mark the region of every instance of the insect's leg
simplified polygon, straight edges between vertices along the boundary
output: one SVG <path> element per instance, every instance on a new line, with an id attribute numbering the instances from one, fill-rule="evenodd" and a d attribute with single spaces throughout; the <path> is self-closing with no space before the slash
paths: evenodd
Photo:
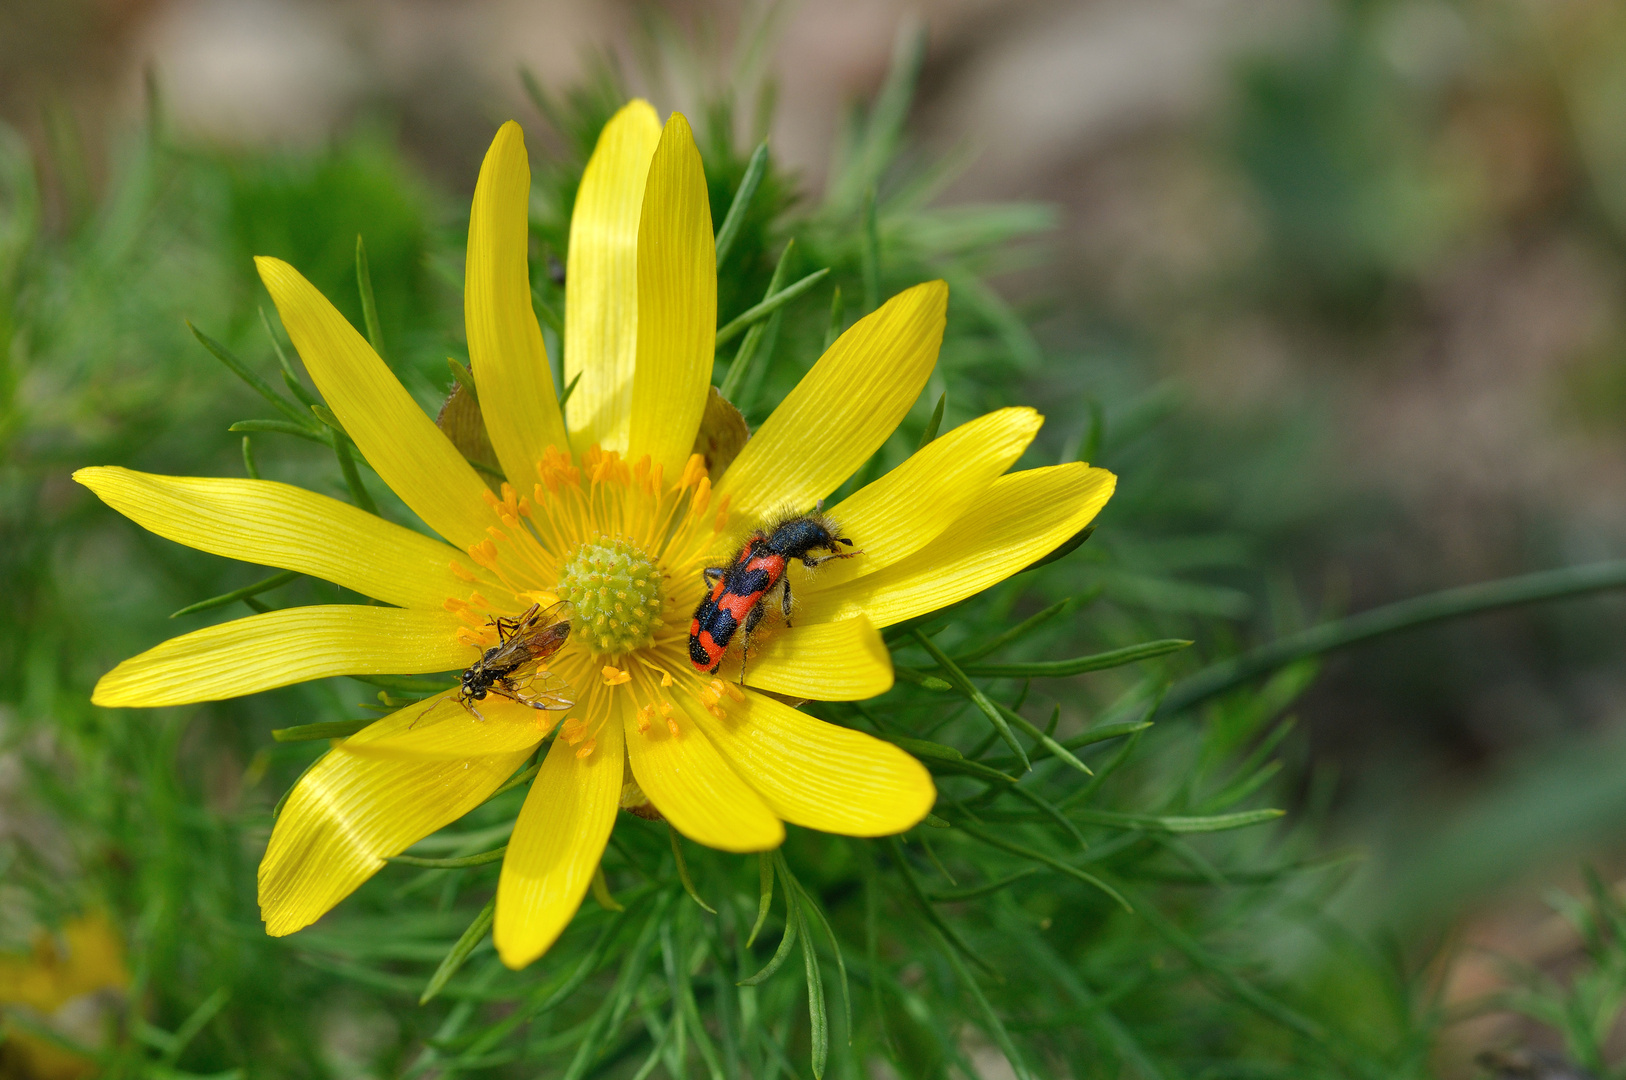
<path id="1" fill-rule="evenodd" d="M 782 578 L 782 588 L 781 609 L 787 627 L 791 625 L 792 595 L 788 575 Z"/>
<path id="2" fill-rule="evenodd" d="M 748 657 L 751 634 L 765 614 L 765 598 L 754 605 L 743 624 L 742 651 L 742 657 L 739 682 L 743 685 L 746 663 Z"/>
<path id="3" fill-rule="evenodd" d="M 708 567 L 703 570 L 703 577 L 707 584 L 714 585 L 721 580 L 724 574 L 724 567 Z"/>
<path id="4" fill-rule="evenodd" d="M 834 552 L 828 555 L 816 557 L 812 556 L 804 556 L 801 561 L 809 569 L 815 568 L 826 562 L 836 559 L 846 559 L 863 553 L 862 551 L 857 550 L 849 552 Z"/>

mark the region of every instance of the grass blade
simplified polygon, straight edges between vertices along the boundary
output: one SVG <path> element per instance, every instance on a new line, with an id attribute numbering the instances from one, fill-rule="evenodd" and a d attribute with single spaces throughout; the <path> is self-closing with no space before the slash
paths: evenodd
<path id="1" fill-rule="evenodd" d="M 826 267 L 808 274 L 791 285 L 772 292 L 762 300 L 718 330 L 716 338 L 716 346 L 721 346 L 755 323 L 761 321 L 810 290 L 829 274 L 830 270 Z"/>

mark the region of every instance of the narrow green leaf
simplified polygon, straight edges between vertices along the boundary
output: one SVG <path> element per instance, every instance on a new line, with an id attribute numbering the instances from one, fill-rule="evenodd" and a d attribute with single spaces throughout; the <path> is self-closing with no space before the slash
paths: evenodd
<path id="1" fill-rule="evenodd" d="M 357 282 L 361 301 L 366 332 L 373 349 L 382 360 L 387 358 L 383 347 L 381 330 L 365 247 L 362 236 L 358 232 L 355 253 Z"/>
<path id="2" fill-rule="evenodd" d="M 841 332 L 844 319 L 844 310 L 842 289 L 837 285 L 833 291 L 830 314 L 821 352 L 827 351 L 839 336 Z"/>
<path id="3" fill-rule="evenodd" d="M 786 864 L 785 873 L 789 888 L 793 887 L 798 891 L 800 898 L 799 910 L 816 921 L 828 941 L 838 969 L 838 983 L 842 999 L 845 1028 L 850 1046 L 853 1028 L 850 986 L 843 953 L 838 940 L 828 919 L 817 902 L 800 882 L 791 875 Z M 784 865 L 783 854 L 775 851 L 775 857 Z"/>
<path id="4" fill-rule="evenodd" d="M 279 729 L 273 729 L 271 733 L 276 742 L 294 742 L 347 737 L 374 723 L 369 719 L 311 723 Z"/>
<path id="5" fill-rule="evenodd" d="M 386 861 L 410 866 L 435 869 L 458 869 L 484 865 L 502 860 L 508 846 L 506 844 L 499 848 L 467 856 L 454 858 L 429 858 L 402 854 L 390 857 L 386 857 Z"/>
<path id="6" fill-rule="evenodd" d="M 1224 814 L 1201 816 L 1150 815 L 1081 808 L 1070 811 L 1085 822 L 1111 827 L 1173 833 L 1214 832 L 1246 827 L 1263 822 L 1277 819 L 1285 815 L 1285 811 L 1278 809 L 1261 809 Z"/>
<path id="7" fill-rule="evenodd" d="M 940 950 L 954 969 L 956 977 L 971 996 L 982 1014 L 986 1025 L 1019 1080 L 1030 1080 L 1030 1075 L 1002 1021 L 971 973 L 964 965 L 955 951 L 939 936 Z"/>
<path id="8" fill-rule="evenodd" d="M 939 915 L 909 864 L 901 842 L 896 835 L 885 839 L 907 890 L 928 922 L 968 958 L 991 975 L 998 977 L 996 969 L 974 951 L 958 932 Z"/>
<path id="9" fill-rule="evenodd" d="M 1105 417 L 1103 406 L 1097 399 L 1089 398 L 1085 403 L 1089 419 L 1072 459 L 1086 463 L 1094 462 L 1098 456 L 1104 439 Z"/>
<path id="10" fill-rule="evenodd" d="M 592 895 L 601 908 L 613 912 L 625 912 L 625 906 L 616 901 L 610 890 L 601 864 L 595 871 L 591 886 Z"/>
<path id="11" fill-rule="evenodd" d="M 351 445 L 348 438 L 340 429 L 330 428 L 328 432 L 328 440 L 338 462 L 346 484 L 350 491 L 352 499 L 356 506 L 368 513 L 377 516 L 379 512 L 376 504 L 364 485 L 351 452 Z"/>
<path id="12" fill-rule="evenodd" d="M 830 273 L 829 268 L 823 268 L 809 274 L 790 285 L 772 293 L 718 330 L 715 345 L 721 346 L 755 323 L 761 321 L 810 290 Z"/>
<path id="13" fill-rule="evenodd" d="M 808 998 L 811 1041 L 811 1065 L 815 1080 L 822 1080 L 827 1061 L 829 1044 L 828 1021 L 824 991 L 816 951 L 805 919 L 799 906 L 797 914 L 798 926 L 801 939 Z"/>
<path id="14" fill-rule="evenodd" d="M 962 822 L 957 824 L 962 832 L 988 845 L 1029 860 L 1041 863 L 1055 870 L 1100 890 L 1120 905 L 1126 912 L 1133 913 L 1133 909 L 1123 895 L 1115 888 L 1095 875 L 1042 852 L 1030 849 L 984 832 Z"/>
<path id="15" fill-rule="evenodd" d="M 270 322 L 263 305 L 257 308 L 262 325 L 266 332 L 278 361 L 285 383 L 298 400 L 307 407 L 318 403 L 317 398 L 304 387 Z"/>
<path id="16" fill-rule="evenodd" d="M 764 139 L 754 151 L 724 219 L 716 234 L 715 262 L 718 266 L 722 266 L 731 250 L 742 226 L 750 204 L 765 173 L 769 157 L 768 145 Z"/>
<path id="17" fill-rule="evenodd" d="M 236 422 L 229 426 L 228 432 L 265 432 L 291 435 L 324 445 L 328 443 L 327 435 L 318 428 L 285 421 L 252 419 Z"/>
<path id="18" fill-rule="evenodd" d="M 975 662 L 1005 646 L 1023 638 L 1052 619 L 1064 613 L 1073 614 L 1095 602 L 1103 593 L 1103 587 L 1096 586 L 1080 594 L 1064 600 L 1044 609 L 1015 626 L 989 639 L 971 650 L 955 656 L 955 661 L 963 666 Z"/>
<path id="19" fill-rule="evenodd" d="M 770 911 L 774 888 L 774 873 L 771 859 L 767 852 L 761 852 L 759 856 L 759 904 L 757 916 L 745 944 L 745 948 L 750 948 L 754 943 L 764 924 Z"/>
<path id="20" fill-rule="evenodd" d="M 946 402 L 946 391 L 942 391 L 930 418 L 916 447 L 916 452 L 922 449 L 936 438 L 943 418 Z"/>
<path id="21" fill-rule="evenodd" d="M 299 407 L 276 392 L 274 388 L 221 344 L 188 321 L 186 325 L 193 335 L 204 347 L 230 370 L 292 421 L 303 426 L 308 424 L 308 420 Z"/>
<path id="22" fill-rule="evenodd" d="M 1085 527 L 1042 557 L 1022 568 L 1016 573 L 1025 573 L 1042 567 L 1057 561 L 1071 553 L 1087 541 L 1096 529 L 1096 525 L 1093 523 Z"/>
<path id="23" fill-rule="evenodd" d="M 1063 660 L 1024 663 L 968 665 L 964 670 L 967 676 L 1016 678 L 1029 677 L 1063 677 L 1117 667 L 1169 654 L 1189 647 L 1194 642 L 1182 639 L 1165 639 L 1130 646 L 1106 652 Z"/>
<path id="24" fill-rule="evenodd" d="M 894 663 L 894 673 L 897 678 L 916 684 L 927 690 L 935 692 L 946 692 L 955 689 L 952 684 L 944 680 L 909 667 Z"/>
<path id="25" fill-rule="evenodd" d="M 917 757 L 929 762 L 934 762 L 950 770 L 985 779 L 1008 784 L 1018 782 L 1016 778 L 975 761 L 966 758 L 955 748 L 925 740 L 887 735 L 886 739 Z"/>
<path id="26" fill-rule="evenodd" d="M 872 182 L 866 191 L 862 208 L 862 235 L 861 268 L 864 293 L 865 313 L 873 312 L 878 308 L 880 301 L 880 266 L 879 237 L 876 190 Z"/>
<path id="27" fill-rule="evenodd" d="M 164 1051 L 161 1061 L 165 1066 L 173 1066 L 190 1043 L 226 1004 L 232 995 L 228 987 L 219 987 L 195 1008 L 168 1039 L 168 1046 Z"/>
<path id="28" fill-rule="evenodd" d="M 780 943 L 775 952 L 766 965 L 755 974 L 737 982 L 736 986 L 755 986 L 765 981 L 778 971 L 788 957 L 797 939 L 799 920 L 795 897 L 792 891 L 788 887 L 785 891 L 786 913 L 786 927 Z"/>
<path id="29" fill-rule="evenodd" d="M 277 588 L 294 580 L 302 575 L 295 571 L 285 571 L 255 583 L 240 588 L 184 607 L 171 614 L 168 618 L 175 618 L 228 605 L 234 602 Z"/>
<path id="30" fill-rule="evenodd" d="M 1076 823 L 1071 820 L 1058 808 L 1022 784 L 1017 784 L 1005 789 L 1011 794 L 1023 799 L 1033 805 L 1072 836 L 1079 845 L 1080 850 L 1087 850 L 1089 845 Z"/>
<path id="31" fill-rule="evenodd" d="M 717 914 L 716 910 L 704 901 L 698 893 L 691 878 L 681 847 L 679 836 L 676 830 L 668 825 L 669 835 L 679 877 L 685 890 L 693 901 L 704 910 L 713 915 Z"/>
<path id="32" fill-rule="evenodd" d="M 935 892 L 929 895 L 931 900 L 939 903 L 964 901 L 978 898 L 996 892 L 1024 879 L 1040 872 L 1038 867 L 1030 867 L 986 884 L 948 892 Z"/>
<path id="33" fill-rule="evenodd" d="M 995 702 L 996 706 L 1007 719 L 1011 723 L 1039 742 L 1044 749 L 1070 766 L 1086 776 L 1093 776 L 1092 771 L 1065 746 L 1015 711 Z"/>
<path id="34" fill-rule="evenodd" d="M 1025 770 L 1032 768 L 1025 750 L 1017 740 L 1004 716 L 989 698 L 968 679 L 965 673 L 924 634 L 917 629 L 912 633 L 915 639 L 941 667 L 952 684 L 970 698 L 990 721 L 1001 737 L 1017 756 Z"/>
<path id="35" fill-rule="evenodd" d="M 1236 657 L 1217 663 L 1178 683 L 1163 701 L 1157 715 L 1171 715 L 1265 673 L 1304 658 L 1344 648 L 1368 640 L 1442 621 L 1507 607 L 1580 596 L 1588 593 L 1626 588 L 1626 559 L 1535 573 L 1446 590 L 1398 602 L 1296 633 Z"/>
<path id="36" fill-rule="evenodd" d="M 242 455 L 246 473 L 249 478 L 259 480 L 261 476 L 253 455 L 250 436 L 244 435 L 242 442 Z"/>
<path id="37" fill-rule="evenodd" d="M 559 405 L 562 410 L 565 406 L 579 383 L 584 372 L 579 371 L 567 384 L 563 393 L 559 399 Z"/>
<path id="38" fill-rule="evenodd" d="M 753 361 L 770 329 L 778 324 L 771 318 L 766 322 L 760 322 L 751 326 L 740 346 L 719 389 L 723 398 L 739 406 L 743 389 Z M 796 243 L 793 239 L 788 241 L 777 262 L 764 296 L 771 296 L 780 291 Z"/>
<path id="39" fill-rule="evenodd" d="M 493 922 L 496 899 L 494 894 L 444 958 L 419 997 L 419 1004 L 423 1005 L 437 996 L 475 948 L 490 930 Z"/>

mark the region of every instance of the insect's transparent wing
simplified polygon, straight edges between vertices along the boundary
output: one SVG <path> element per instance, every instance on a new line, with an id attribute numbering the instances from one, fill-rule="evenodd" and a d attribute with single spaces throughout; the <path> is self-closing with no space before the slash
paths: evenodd
<path id="1" fill-rule="evenodd" d="M 570 692 L 568 684 L 555 673 L 538 667 L 517 672 L 506 680 L 507 686 L 494 688 L 494 692 L 537 709 L 554 710 L 569 709 L 575 701 L 567 696 Z"/>

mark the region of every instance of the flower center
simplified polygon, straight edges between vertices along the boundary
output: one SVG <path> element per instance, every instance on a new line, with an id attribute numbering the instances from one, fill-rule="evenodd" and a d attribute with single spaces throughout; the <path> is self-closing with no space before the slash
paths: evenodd
<path id="1" fill-rule="evenodd" d="M 562 565 L 555 592 L 574 606 L 576 631 L 588 648 L 599 653 L 620 654 L 651 646 L 664 599 L 661 575 L 656 564 L 643 550 L 628 541 L 599 536 L 575 549 Z"/>

